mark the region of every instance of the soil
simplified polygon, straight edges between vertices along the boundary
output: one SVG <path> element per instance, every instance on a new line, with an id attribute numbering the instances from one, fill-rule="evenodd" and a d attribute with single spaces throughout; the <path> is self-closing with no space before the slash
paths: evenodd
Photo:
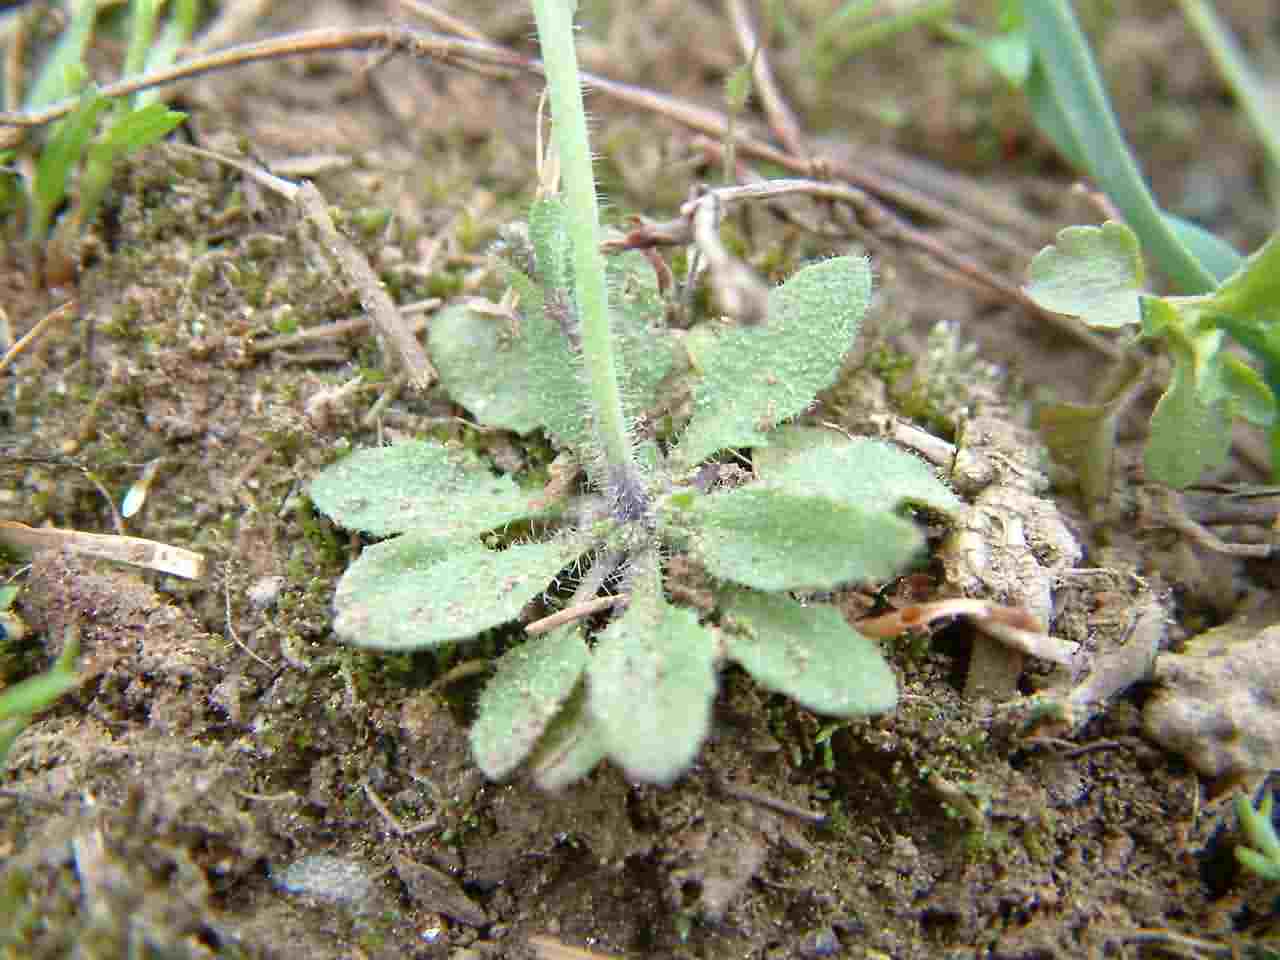
<path id="1" fill-rule="evenodd" d="M 0 797 L 5 956 L 367 958 L 585 957 L 820 958 L 1259 956 L 1277 943 L 1275 889 L 1237 867 L 1230 787 L 1254 784 L 1273 762 L 1235 760 L 1205 776 L 1198 736 L 1153 738 L 1143 710 L 1162 693 L 1149 663 L 1208 628 L 1275 603 L 1275 563 L 1221 555 L 1161 524 L 1140 470 L 1141 418 L 1122 428 L 1115 496 L 1105 512 L 1088 514 L 1056 471 L 1051 490 L 996 477 L 1018 510 L 1045 510 L 1062 564 L 1036 553 L 1031 572 L 1053 590 L 1054 636 L 1135 666 L 1117 694 L 1072 714 L 1036 711 L 1081 679 L 1032 657 L 984 692 L 968 678 L 987 643 L 962 623 L 884 644 L 902 685 L 899 709 L 868 721 L 832 724 L 726 670 L 710 739 L 693 769 L 669 789 L 630 784 L 609 766 L 560 794 L 484 779 L 470 759 L 466 728 L 483 675 L 448 669 L 501 648 L 511 630 L 444 654 L 380 655 L 339 646 L 331 635 L 333 587 L 359 544 L 312 511 L 306 484 L 345 449 L 413 435 L 464 442 L 528 482 L 544 482 L 552 451 L 545 439 L 479 431 L 441 390 L 405 390 L 369 333 L 268 342 L 363 316 L 359 298 L 291 205 L 227 162 L 156 147 L 121 164 L 106 211 L 83 242 L 73 283 L 49 288 L 11 224 L 0 280 L 14 337 L 71 297 L 79 309 L 4 374 L 0 519 L 113 533 L 116 507 L 150 462 L 160 465 L 128 533 L 202 552 L 209 572 L 192 582 L 51 552 L 5 561 L 33 640 L 0 647 L 1 684 L 41 670 L 76 633 L 86 682 L 31 724 L 13 748 Z M 187 142 L 316 184 L 397 303 L 503 293 L 485 255 L 502 225 L 519 219 L 535 185 L 537 82 L 394 58 L 318 55 L 237 68 L 181 87 Z M 732 217 L 726 233 L 756 268 L 777 280 L 794 263 L 863 245 L 874 256 L 879 298 L 842 378 L 806 419 L 870 433 L 890 414 L 1031 475 L 1049 468 L 1029 421 L 1038 403 L 1087 399 L 1105 359 L 1060 330 L 872 226 L 852 232 L 826 208 L 802 201 Z M 957 224 L 898 210 L 914 228 L 1017 285 L 1033 252 L 1064 225 L 1099 219 L 1012 94 L 974 52 L 920 29 L 818 78 L 809 58 L 815 23 L 838 4 L 795 2 L 769 48 L 784 94 L 820 152 L 973 209 L 1008 243 L 999 248 Z M 1249 250 L 1273 227 L 1260 152 L 1197 41 L 1174 10 L 1155 3 L 1084 6 L 1119 113 L 1159 196 Z M 586 68 L 716 108 L 741 53 L 719 4 L 658 2 L 635 6 L 584 3 Z M 669 119 L 591 99 L 609 214 L 671 219 L 692 186 L 721 176 L 692 134 Z M 237 40 L 309 28 L 405 22 L 395 4 L 286 0 Z M 846 590 L 834 598 L 849 614 L 960 593 L 937 529 L 935 562 L 898 582 Z M 532 53 L 530 21 L 519 4 L 446 4 L 490 38 Z M 1265 3 L 1221 4 L 1272 81 L 1280 24 Z M 712 606 L 714 585 L 689 562 L 673 559 L 674 596 Z M 1213 481 L 1261 481 L 1256 464 L 1240 456 Z M 1218 533 L 1277 542 L 1258 526 Z M 763 130 L 755 102 L 740 122 Z"/>

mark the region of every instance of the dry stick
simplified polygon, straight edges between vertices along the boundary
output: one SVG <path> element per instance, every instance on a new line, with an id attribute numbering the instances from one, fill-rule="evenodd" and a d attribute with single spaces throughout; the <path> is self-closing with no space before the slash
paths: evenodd
<path id="1" fill-rule="evenodd" d="M 203 576 L 205 560 L 201 554 L 182 548 L 150 540 L 135 537 L 87 533 L 79 531 L 54 528 L 34 528 L 15 521 L 0 521 L 0 543 L 25 550 L 64 549 L 74 553 L 98 557 L 131 564 L 190 579 L 198 579 Z"/>
<path id="2" fill-rule="evenodd" d="M 470 40 L 481 42 L 488 42 L 488 38 L 482 33 L 461 20 L 423 0 L 398 0 L 400 6 L 422 18 L 438 31 L 463 37 Z"/>
<path id="3" fill-rule="evenodd" d="M 361 316 L 332 322 L 293 333 L 270 337 L 250 342 L 248 349 L 251 354 L 257 355 L 334 339 L 367 331 L 371 324 L 370 318 Z M 433 299 L 399 307 L 400 315 L 436 308 L 444 302 L 438 298 Z M 411 329 L 415 336 L 426 329 L 427 323 L 425 318 L 414 323 Z"/>
<path id="4" fill-rule="evenodd" d="M 444 62 L 461 61 L 502 66 L 540 74 L 540 64 L 499 46 L 396 27 L 367 27 L 350 29 L 330 28 L 297 32 L 192 58 L 167 68 L 148 72 L 100 87 L 99 94 L 108 98 L 126 96 L 142 90 L 191 79 L 210 73 L 261 61 L 322 53 L 370 50 L 436 59 Z M 62 100 L 38 111 L 0 113 L 0 126 L 39 127 L 69 114 L 80 102 L 78 96 Z"/>
<path id="5" fill-rule="evenodd" d="M 599 597 L 568 607 L 526 625 L 525 632 L 530 635 L 539 635 L 547 633 L 562 625 L 588 617 L 614 606 L 629 599 L 625 594 Z"/>
<path id="6" fill-rule="evenodd" d="M 752 63 L 752 79 L 772 131 L 788 152 L 796 156 L 808 155 L 800 124 L 780 91 L 764 46 L 756 30 L 746 3 L 742 0 L 728 0 L 727 5 L 741 53 Z"/>
<path id="7" fill-rule="evenodd" d="M 886 240 L 915 248 L 1003 298 L 1018 304 L 1072 338 L 1113 360 L 1118 360 L 1123 351 L 1118 345 L 1094 333 L 1077 320 L 1045 310 L 1028 297 L 1019 286 L 1003 279 L 979 263 L 951 249 L 928 233 L 911 226 L 876 201 L 869 193 L 855 187 L 812 180 L 770 181 L 791 184 L 811 184 L 816 186 L 790 189 L 786 192 L 805 192 L 817 197 L 840 200 L 849 204 L 865 226 Z M 715 157 L 723 150 L 719 144 L 704 142 L 701 147 Z M 740 143 L 739 150 L 750 152 L 748 145 Z M 774 162 L 783 163 L 776 157 L 767 157 Z M 749 186 L 764 188 L 767 184 Z"/>
<path id="8" fill-rule="evenodd" d="M 329 215 L 326 201 L 312 183 L 305 182 L 298 189 L 296 200 L 299 207 L 318 229 L 333 256 L 338 260 L 349 280 L 355 284 L 363 306 L 369 312 L 386 348 L 398 358 L 412 386 L 424 391 L 438 378 L 422 346 L 402 319 L 398 310 L 364 256 L 338 232 Z"/>
<path id="9" fill-rule="evenodd" d="M 361 784 L 371 805 L 383 819 L 395 835 L 404 837 L 436 828 L 439 823 L 438 817 L 432 816 L 411 827 L 407 827 L 398 819 L 377 794 L 367 778 L 361 778 Z"/>
<path id="10" fill-rule="evenodd" d="M 721 215 L 720 191 L 711 191 L 687 205 L 681 211 L 691 211 L 693 238 L 705 260 L 716 301 L 722 310 L 746 326 L 756 326 L 765 323 L 768 313 L 769 288 L 750 268 L 731 254 L 721 241 L 719 230 Z"/>
<path id="11" fill-rule="evenodd" d="M 695 239 L 698 210 L 695 204 L 715 202 L 727 203 L 775 198 L 791 194 L 799 194 L 847 203 L 868 226 L 887 239 L 916 247 L 989 289 L 1020 304 L 1048 321 L 1065 333 L 1111 359 L 1118 359 L 1122 351 L 1119 346 L 1093 333 L 1073 319 L 1043 310 L 1026 296 L 1018 287 L 1001 279 L 975 262 L 954 252 L 925 233 L 907 225 L 873 200 L 866 192 L 847 185 L 815 180 L 794 179 L 762 181 L 758 183 L 714 189 L 681 209 L 686 222 L 679 220 L 644 226 L 632 231 L 624 241 L 614 241 L 612 246 L 639 246 L 645 243 L 686 244 Z M 715 266 L 711 251 L 702 247 L 702 237 L 698 235 L 700 249 Z M 691 214 L 696 223 L 689 224 Z"/>
<path id="12" fill-rule="evenodd" d="M 52 311 L 36 323 L 31 330 L 12 345 L 0 360 L 0 373 L 6 369 L 27 349 L 41 338 L 56 323 L 74 312 L 78 304 L 73 300 L 66 303 Z"/>
<path id="13" fill-rule="evenodd" d="M 808 823 L 821 826 L 825 825 L 830 820 L 827 815 L 789 802 L 777 797 L 749 788 L 733 784 L 718 775 L 712 782 L 713 788 L 729 798 L 742 800 L 787 816 L 802 820 Z"/>

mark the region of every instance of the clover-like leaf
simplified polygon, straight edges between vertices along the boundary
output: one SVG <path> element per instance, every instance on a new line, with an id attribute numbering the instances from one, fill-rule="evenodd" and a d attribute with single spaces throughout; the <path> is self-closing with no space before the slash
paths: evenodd
<path id="1" fill-rule="evenodd" d="M 477 706 L 477 718 L 470 731 L 472 750 L 478 766 L 491 779 L 501 779 L 511 772 L 529 753 L 575 689 L 588 660 L 588 652 L 579 627 L 570 625 L 531 639 L 507 652 L 498 662 L 495 673 L 480 696 Z"/>
<path id="2" fill-rule="evenodd" d="M 832 384 L 861 324 L 871 293 L 871 273 L 865 257 L 845 256 L 805 267 L 770 293 L 767 322 L 759 326 L 733 328 L 715 336 L 704 333 L 686 340 L 692 365 L 702 375 L 694 384 L 694 414 L 673 454 L 673 464 L 685 471 L 723 448 L 767 444 L 767 432 L 806 409 L 820 391 Z"/>
<path id="3" fill-rule="evenodd" d="M 416 530 L 366 548 L 340 579 L 335 595 L 335 631 L 343 641 L 362 647 L 397 650 L 414 650 L 467 639 L 485 630 L 516 618 L 525 604 L 545 589 L 555 574 L 582 552 L 582 545 L 570 539 L 517 545 L 496 552 L 471 540 L 438 538 Z"/>
<path id="4" fill-rule="evenodd" d="M 776 462 L 765 460 L 770 464 L 760 475 L 766 486 L 796 494 L 822 496 L 853 507 L 892 510 L 907 502 L 924 505 L 940 513 L 956 515 L 964 504 L 924 461 L 886 442 L 866 437 L 851 438 L 835 435 L 832 439 Z"/>
<path id="5" fill-rule="evenodd" d="M 897 573 L 924 543 L 915 525 L 891 512 L 895 499 L 876 506 L 856 507 L 843 498 L 791 492 L 766 485 L 753 485 L 696 498 L 684 509 L 659 517 L 688 542 L 691 552 L 713 575 L 761 590 L 828 589 L 847 582 L 880 580 Z"/>
<path id="6" fill-rule="evenodd" d="M 834 607 L 824 604 L 804 605 L 785 595 L 738 591 L 723 605 L 727 654 L 765 687 L 785 694 L 817 713 L 847 717 L 891 711 L 897 702 L 897 681 L 875 642 L 854 630 Z"/>
<path id="7" fill-rule="evenodd" d="M 620 764 L 632 779 L 669 784 L 691 764 L 710 728 L 710 707 L 717 688 L 715 639 L 691 610 L 670 606 L 662 595 L 655 562 L 650 556 L 639 560 L 654 567 L 637 575 L 628 609 L 602 632 L 588 668 L 588 708 L 599 728 L 610 757 Z"/>
<path id="8" fill-rule="evenodd" d="M 537 496 L 521 492 L 509 476 L 495 476 L 472 452 L 423 441 L 410 441 L 387 447 L 368 448 L 354 453 L 322 471 L 313 482 L 309 493 L 316 507 L 343 527 L 383 536 L 410 530 L 435 538 L 470 538 L 509 522 L 538 513 L 533 505 Z"/>
<path id="9" fill-rule="evenodd" d="M 1090 326 L 1114 328 L 1138 323 L 1142 319 L 1139 301 L 1144 280 L 1144 269 L 1138 238 L 1126 224 L 1109 220 L 1101 226 L 1075 226 L 1065 228 L 1057 234 L 1056 243 L 1040 251 L 1030 265 L 1030 283 L 1024 290 L 1040 307 L 1054 312 L 1077 317 Z"/>

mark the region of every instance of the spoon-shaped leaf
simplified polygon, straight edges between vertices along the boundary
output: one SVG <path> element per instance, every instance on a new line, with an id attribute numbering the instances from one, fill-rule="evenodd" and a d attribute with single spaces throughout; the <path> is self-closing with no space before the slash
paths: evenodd
<path id="1" fill-rule="evenodd" d="M 555 574 L 582 552 L 582 544 L 567 540 L 517 545 L 495 552 L 471 540 L 441 539 L 413 530 L 401 536 L 368 547 L 342 577 L 336 589 L 334 630 L 343 641 L 359 646 L 397 650 L 414 650 L 467 639 L 485 630 L 516 618 L 525 604 L 545 589 Z"/>

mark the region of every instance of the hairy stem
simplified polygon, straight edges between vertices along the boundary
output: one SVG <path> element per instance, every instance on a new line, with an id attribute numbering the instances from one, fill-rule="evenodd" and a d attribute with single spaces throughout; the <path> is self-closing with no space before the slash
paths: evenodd
<path id="1" fill-rule="evenodd" d="M 616 507 L 629 517 L 641 506 L 643 496 L 625 420 L 610 328 L 604 257 L 600 251 L 600 224 L 585 114 L 573 34 L 573 0 L 534 0 L 533 4 L 542 51 L 553 120 L 553 133 L 563 175 L 564 197 L 570 219 L 569 232 L 580 322 L 582 354 L 588 377 L 597 434 L 608 464 L 604 472 Z"/>

